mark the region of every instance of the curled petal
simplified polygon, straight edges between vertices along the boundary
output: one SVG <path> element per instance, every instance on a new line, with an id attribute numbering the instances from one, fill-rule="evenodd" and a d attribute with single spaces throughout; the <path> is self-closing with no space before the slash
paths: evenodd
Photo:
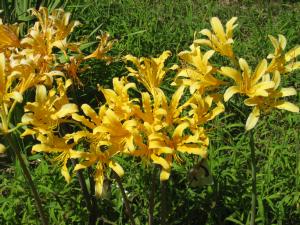
<path id="1" fill-rule="evenodd" d="M 297 93 L 296 89 L 291 87 L 289 88 L 282 88 L 280 91 L 280 92 L 282 95 L 282 97 L 291 96 L 296 95 Z"/>
<path id="2" fill-rule="evenodd" d="M 39 103 L 44 103 L 46 101 L 47 97 L 47 90 L 45 86 L 43 85 L 37 85 L 36 90 L 36 92 L 35 101 Z"/>
<path id="3" fill-rule="evenodd" d="M 78 108 L 76 104 L 70 103 L 63 105 L 60 110 L 56 113 L 52 115 L 51 116 L 52 119 L 56 119 L 66 117 L 64 116 L 70 115 L 74 113 L 78 112 Z"/>
<path id="4" fill-rule="evenodd" d="M 157 156 L 153 154 L 152 153 L 151 158 L 155 164 L 158 164 L 162 166 L 164 168 L 162 169 L 168 170 L 170 167 L 170 163 L 169 165 L 168 161 L 161 157 Z"/>
<path id="5" fill-rule="evenodd" d="M 238 86 L 232 86 L 230 87 L 225 91 L 224 96 L 224 100 L 225 102 L 229 100 L 233 95 L 239 92 L 240 92 L 240 90 Z"/>
<path id="6" fill-rule="evenodd" d="M 254 128 L 258 121 L 260 116 L 260 111 L 258 107 L 254 107 L 253 111 L 250 114 L 247 119 L 246 124 L 246 129 L 247 131 L 252 129 L 253 128 Z"/>
<path id="7" fill-rule="evenodd" d="M 124 171 L 122 167 L 117 163 L 112 161 L 109 162 L 109 167 L 115 171 L 113 172 L 116 172 L 119 177 L 122 177 L 124 175 Z"/>
<path id="8" fill-rule="evenodd" d="M 71 179 L 68 169 L 66 165 L 67 161 L 67 159 L 66 159 L 61 169 L 61 173 L 65 179 L 67 183 L 69 183 Z"/>
<path id="9" fill-rule="evenodd" d="M 284 101 L 286 102 L 282 102 L 282 103 L 275 106 L 276 108 L 286 110 L 292 112 L 299 113 L 299 107 L 292 103 L 288 102 Z"/>
<path id="10" fill-rule="evenodd" d="M 230 67 L 221 67 L 221 69 L 220 73 L 228 77 L 232 78 L 235 82 L 240 83 L 241 81 L 241 75 L 239 71 Z"/>
<path id="11" fill-rule="evenodd" d="M 225 34 L 224 29 L 221 22 L 218 17 L 213 17 L 211 20 L 211 25 L 213 30 L 217 36 L 222 42 L 226 42 L 226 38 Z"/>
<path id="12" fill-rule="evenodd" d="M 6 147 L 4 145 L 0 143 L 0 154 L 2 154 L 6 151 Z"/>
<path id="13" fill-rule="evenodd" d="M 162 169 L 160 175 L 160 181 L 164 181 L 169 179 L 170 174 L 170 170 L 168 170 Z"/>

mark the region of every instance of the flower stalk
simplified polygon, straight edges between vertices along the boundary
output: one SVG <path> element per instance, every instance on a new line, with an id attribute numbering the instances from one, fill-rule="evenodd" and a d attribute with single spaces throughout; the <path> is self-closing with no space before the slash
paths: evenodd
<path id="1" fill-rule="evenodd" d="M 41 223 L 44 225 L 47 225 L 48 223 L 47 219 L 44 212 L 40 196 L 39 195 L 35 185 L 33 181 L 30 173 L 20 152 L 20 151 L 15 145 L 13 138 L 12 133 L 10 133 L 6 135 L 6 137 L 7 139 L 11 148 L 17 157 L 19 161 L 24 175 L 28 183 L 32 193 L 35 200 L 36 205 L 38 212 L 40 216 Z"/>
<path id="2" fill-rule="evenodd" d="M 114 177 L 119 187 L 125 204 L 126 212 L 129 218 L 130 222 L 131 225 L 135 225 L 135 223 L 132 212 L 130 206 L 129 201 L 126 194 L 121 180 L 117 173 L 114 171 L 112 171 L 114 175 Z"/>
<path id="3" fill-rule="evenodd" d="M 161 222 L 161 225 L 166 225 L 167 223 L 167 181 L 161 181 L 161 214 L 160 218 Z"/>
<path id="4" fill-rule="evenodd" d="M 256 210 L 257 195 L 256 186 L 256 163 L 255 148 L 254 137 L 254 133 L 252 129 L 250 132 L 250 141 L 251 159 L 251 166 L 252 184 L 252 191 L 251 210 L 251 218 L 250 225 L 254 225 L 255 224 Z"/>
<path id="5" fill-rule="evenodd" d="M 148 212 L 149 218 L 148 223 L 149 221 L 149 225 L 153 225 L 154 223 L 154 208 L 155 204 L 154 200 L 156 189 L 156 171 L 155 166 L 152 171 L 151 182 L 151 187 L 149 197 L 149 208 Z"/>

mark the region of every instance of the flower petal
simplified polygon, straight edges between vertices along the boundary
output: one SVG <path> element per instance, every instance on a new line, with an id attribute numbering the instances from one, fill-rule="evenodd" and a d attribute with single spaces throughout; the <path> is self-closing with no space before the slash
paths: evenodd
<path id="1" fill-rule="evenodd" d="M 286 110 L 292 112 L 299 113 L 299 107 L 292 103 L 285 101 L 286 102 L 282 102 L 282 103 L 275 106 L 276 108 Z"/>
<path id="2" fill-rule="evenodd" d="M 121 177 L 124 175 L 124 171 L 122 167 L 117 163 L 112 161 L 109 162 L 109 167 L 115 171 L 113 172 L 116 172 L 120 178 Z"/>
<path id="3" fill-rule="evenodd" d="M 224 100 L 225 102 L 229 100 L 233 95 L 239 92 L 240 92 L 240 90 L 238 86 L 232 86 L 230 87 L 225 91 L 224 96 Z"/>
<path id="4" fill-rule="evenodd" d="M 168 170 L 162 169 L 160 175 L 160 181 L 164 181 L 169 179 L 170 174 L 170 170 Z"/>
<path id="5" fill-rule="evenodd" d="M 233 68 L 229 67 L 221 67 L 221 71 L 220 72 L 221 74 L 231 78 L 237 83 L 240 83 L 241 81 L 241 75 L 239 71 Z"/>
<path id="6" fill-rule="evenodd" d="M 298 94 L 297 93 L 297 92 L 295 88 L 289 87 L 291 88 L 282 88 L 280 91 L 280 92 L 282 95 L 282 97 L 290 96 Z"/>
<path id="7" fill-rule="evenodd" d="M 223 26 L 221 22 L 218 17 L 213 17 L 210 22 L 213 30 L 220 41 L 225 42 L 226 42 L 226 38 Z"/>
<path id="8" fill-rule="evenodd" d="M 2 154 L 6 151 L 6 147 L 4 145 L 0 143 L 0 154 Z"/>
<path id="9" fill-rule="evenodd" d="M 252 129 L 253 128 L 254 128 L 257 123 L 259 119 L 260 113 L 260 111 L 258 107 L 254 107 L 253 111 L 250 114 L 247 119 L 245 128 L 246 128 L 247 131 Z"/>
<path id="10" fill-rule="evenodd" d="M 64 117 L 72 114 L 78 112 L 78 108 L 76 104 L 70 103 L 63 105 L 59 111 L 52 115 L 51 116 L 52 120 L 53 119 L 63 118 Z"/>

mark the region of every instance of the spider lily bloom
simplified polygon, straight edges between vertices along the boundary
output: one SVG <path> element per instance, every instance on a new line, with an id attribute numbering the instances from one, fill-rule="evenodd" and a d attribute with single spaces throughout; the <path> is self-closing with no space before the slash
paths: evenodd
<path id="1" fill-rule="evenodd" d="M 149 135 L 149 148 L 152 152 L 156 152 L 157 155 L 152 154 L 151 158 L 153 162 L 162 166 L 162 170 L 160 176 L 160 180 L 167 180 L 169 177 L 173 158 L 179 160 L 178 155 L 179 152 L 191 154 L 196 154 L 201 156 L 205 158 L 207 155 L 208 138 L 206 137 L 203 139 L 200 135 L 202 132 L 197 131 L 192 134 L 186 134 L 184 133 L 190 126 L 188 122 L 183 122 L 175 127 L 171 133 L 162 131 L 153 133 L 154 134 Z M 162 157 L 163 154 L 166 157 Z"/>
<path id="2" fill-rule="evenodd" d="M 54 10 L 50 16 L 47 9 L 42 6 L 38 11 L 32 8 L 32 14 L 38 18 L 38 20 L 30 30 L 27 36 L 21 40 L 22 47 L 29 49 L 36 55 L 40 55 L 41 60 L 44 66 L 48 64 L 54 64 L 55 60 L 55 54 L 53 54 L 53 48 L 56 47 L 60 49 L 66 56 L 66 49 L 80 52 L 78 44 L 72 43 L 67 43 L 67 37 L 79 23 L 78 21 L 70 22 L 69 20 L 70 14 L 66 13 L 66 15 L 63 10 Z"/>
<path id="3" fill-rule="evenodd" d="M 106 103 L 110 109 L 111 109 L 117 114 L 119 118 L 123 119 L 127 119 L 129 118 L 133 115 L 134 107 L 138 107 L 133 103 L 138 102 L 138 99 L 130 99 L 128 92 L 129 89 L 136 89 L 136 87 L 135 83 L 128 82 L 125 77 L 120 77 L 122 78 L 113 78 L 113 89 L 109 89 L 99 88 L 99 89 L 103 94 L 106 100 Z"/>
<path id="4" fill-rule="evenodd" d="M 116 41 L 109 41 L 109 36 L 111 36 L 107 33 L 105 33 L 101 36 L 97 36 L 98 40 L 99 38 L 100 40 L 99 44 L 97 48 L 93 53 L 89 55 L 84 58 L 86 61 L 86 59 L 95 58 L 101 60 L 107 61 L 107 64 L 111 63 L 112 59 L 113 59 L 112 57 L 107 55 L 107 53 L 112 49 L 113 43 Z"/>
<path id="5" fill-rule="evenodd" d="M 35 102 L 29 102 L 24 106 L 25 112 L 22 118 L 22 124 L 27 125 L 31 125 L 32 129 L 28 128 L 26 129 L 22 136 L 38 133 L 45 134 L 51 133 L 59 124 L 65 121 L 65 117 L 70 116 L 78 111 L 77 105 L 69 102 L 68 98 L 66 94 L 67 89 L 71 84 L 71 80 L 67 80 L 65 85 L 61 79 L 57 79 L 58 85 L 57 89 L 52 89 L 47 93 L 46 87 L 43 85 L 37 85 L 36 91 Z"/>
<path id="6" fill-rule="evenodd" d="M 189 105 L 186 104 L 180 105 L 180 100 L 186 87 L 180 86 L 173 95 L 169 104 L 163 92 L 157 92 L 157 96 L 153 96 L 153 101 L 151 102 L 150 94 L 146 93 L 142 93 L 142 109 L 136 111 L 136 117 L 141 119 L 141 123 L 138 129 L 141 133 L 141 135 L 135 137 L 136 150 L 131 154 L 133 155 L 148 159 L 162 167 L 162 171 L 160 175 L 160 180 L 165 180 L 169 178 L 173 159 L 178 159 L 177 153 L 179 152 L 202 155 L 202 156 L 206 155 L 206 146 L 203 150 L 203 143 L 207 144 L 208 139 L 203 140 L 199 132 L 193 132 L 193 134 L 187 134 L 185 131 L 190 129 L 190 124 L 185 116 L 182 115 L 182 111 Z"/>
<path id="7" fill-rule="evenodd" d="M 240 58 L 239 63 L 241 71 L 235 69 L 230 67 L 221 67 L 220 73 L 225 76 L 229 77 L 235 81 L 235 85 L 228 88 L 227 89 L 224 94 L 224 101 L 228 101 L 234 94 L 239 93 L 247 95 L 249 97 L 260 96 L 264 96 L 264 97 L 268 96 L 268 89 L 273 88 L 276 84 L 272 81 L 260 81 L 263 76 L 267 73 L 267 62 L 264 58 L 256 68 L 253 74 L 247 63 L 244 59 Z"/>
<path id="8" fill-rule="evenodd" d="M 126 121 L 121 120 L 115 112 L 110 109 L 107 109 L 103 118 L 103 120 L 101 125 L 96 127 L 93 131 L 94 134 L 100 133 L 101 134 L 105 133 L 109 136 L 108 140 L 111 144 L 111 148 L 115 148 L 119 151 L 127 151 L 129 152 L 134 150 L 135 149 L 134 140 L 134 136 L 138 133 L 137 126 L 137 122 L 135 119 L 125 120 Z"/>
<path id="9" fill-rule="evenodd" d="M 113 149 L 112 149 L 108 146 L 105 145 L 103 146 L 95 144 L 91 144 L 88 152 L 83 152 L 77 151 L 72 154 L 71 158 L 79 158 L 85 160 L 82 162 L 77 164 L 74 169 L 74 172 L 79 170 L 82 169 L 95 165 L 94 182 L 95 180 L 95 193 L 97 197 L 98 197 L 102 196 L 103 192 L 103 184 L 107 167 L 111 168 L 114 172 L 116 172 L 119 177 L 121 177 L 124 175 L 124 171 L 122 167 L 116 162 L 112 158 L 118 153 Z"/>
<path id="10" fill-rule="evenodd" d="M 82 55 L 79 55 L 79 57 L 75 57 L 73 56 L 68 59 L 70 59 L 69 63 L 64 63 L 62 70 L 66 72 L 67 77 L 72 79 L 73 83 L 78 85 L 79 86 L 83 86 L 83 84 L 80 80 L 79 78 L 79 74 L 83 72 L 88 68 L 86 67 L 80 68 L 80 67 L 82 60 Z"/>
<path id="11" fill-rule="evenodd" d="M 254 128 L 258 121 L 261 114 L 261 112 L 267 113 L 274 109 L 274 108 L 286 110 L 292 112 L 298 113 L 299 111 L 299 107 L 294 104 L 289 102 L 282 99 L 280 98 L 296 95 L 297 93 L 295 89 L 291 87 L 287 88 L 282 88 L 279 90 L 277 90 L 279 86 L 280 80 L 280 75 L 278 71 L 277 70 L 274 74 L 272 81 L 273 80 L 275 84 L 274 88 L 268 90 L 269 94 L 267 97 L 260 96 L 256 96 L 249 98 L 244 101 L 245 105 L 254 107 L 248 118 L 246 122 L 246 130 L 250 130 L 250 129 Z M 267 74 L 264 78 L 264 80 L 270 80 L 270 78 Z"/>
<path id="12" fill-rule="evenodd" d="M 191 108 L 189 111 L 189 114 L 192 118 L 188 120 L 192 123 L 191 124 L 197 127 L 202 126 L 209 121 L 213 119 L 218 115 L 223 112 L 224 112 L 225 108 L 221 101 L 220 97 L 218 96 L 209 95 L 204 97 L 198 93 L 195 93 L 187 102 L 188 106 L 189 104 Z M 213 108 L 212 106 L 214 102 L 217 105 Z"/>
<path id="13" fill-rule="evenodd" d="M 210 22 L 213 30 L 213 32 L 207 29 L 204 29 L 200 31 L 201 34 L 207 36 L 208 39 L 200 39 L 194 40 L 194 44 L 206 45 L 218 52 L 222 55 L 230 58 L 234 58 L 234 54 L 232 49 L 233 37 L 233 30 L 237 25 L 238 24 L 234 24 L 238 17 L 234 17 L 227 22 L 226 25 L 226 33 L 224 30 L 223 26 L 221 22 L 218 17 L 213 17 Z"/>
<path id="14" fill-rule="evenodd" d="M 0 45 L 0 52 L 4 51 L 4 49 L 11 47 L 17 48 L 20 47 L 20 42 L 18 36 L 18 27 L 17 27 L 13 25 L 4 25 L 0 20 L 0 38 L 1 36 Z"/>
<path id="15" fill-rule="evenodd" d="M 153 96 L 157 90 L 160 86 L 168 70 L 173 70 L 177 68 L 176 64 L 173 67 L 169 68 L 165 68 L 164 64 L 166 60 L 166 59 L 170 57 L 171 53 L 170 51 L 165 51 L 157 58 L 145 58 L 143 57 L 139 58 L 139 59 L 131 55 L 128 55 L 123 58 L 127 61 L 130 61 L 136 66 L 137 70 L 136 70 L 131 67 L 126 67 L 129 72 L 129 76 L 135 77 Z"/>
<path id="16" fill-rule="evenodd" d="M 10 58 L 10 69 L 13 75 L 19 79 L 18 88 L 20 91 L 20 93 L 24 93 L 27 90 L 39 84 L 43 84 L 47 86 L 52 86 L 53 81 L 55 76 L 59 76 L 64 77 L 64 74 L 60 71 L 50 69 L 48 64 L 44 64 L 40 59 L 40 55 L 36 55 L 32 53 L 29 49 L 25 49 L 16 54 L 12 54 Z"/>
<path id="17" fill-rule="evenodd" d="M 183 85 L 188 86 L 191 94 L 193 94 L 197 89 L 200 93 L 204 93 L 205 89 L 210 87 L 214 87 L 218 86 L 223 83 L 217 79 L 212 75 L 216 70 L 209 62 L 209 60 L 215 52 L 213 50 L 207 51 L 204 55 L 201 53 L 200 46 L 196 47 L 193 43 L 190 47 L 191 51 L 184 51 L 179 53 L 178 55 L 187 65 L 180 69 L 176 76 L 176 79 L 174 83 L 179 83 Z"/>
<path id="18" fill-rule="evenodd" d="M 42 152 L 54 154 L 59 154 L 53 160 L 60 164 L 61 168 L 61 173 L 64 177 L 67 182 L 69 183 L 71 178 L 68 170 L 67 165 L 68 159 L 72 157 L 73 154 L 76 154 L 76 151 L 72 150 L 75 144 L 66 144 L 67 140 L 63 137 L 59 137 L 51 133 L 44 135 L 40 133 L 37 136 L 37 140 L 41 142 L 40 144 L 35 144 L 32 148 L 32 152 Z"/>
<path id="19" fill-rule="evenodd" d="M 23 96 L 22 95 L 14 85 L 17 85 L 19 81 L 15 78 L 17 77 L 12 75 L 14 74 L 7 74 L 6 67 L 6 59 L 4 53 L 0 53 L 0 113 L 1 121 L 0 128 L 1 132 L 5 133 L 9 133 L 10 114 L 14 107 L 14 103 L 12 102 L 22 102 L 23 98 Z"/>
<path id="20" fill-rule="evenodd" d="M 272 60 L 268 67 L 267 71 L 270 72 L 278 71 L 281 73 L 287 73 L 300 68 L 300 62 L 298 61 L 294 62 L 295 58 L 300 55 L 300 46 L 297 46 L 290 50 L 286 53 L 283 52 L 285 48 L 287 43 L 286 38 L 282 35 L 278 35 L 278 40 L 272 36 L 270 34 L 269 37 L 275 50 L 273 54 L 269 54 L 267 58 L 272 59 Z"/>
<path id="21" fill-rule="evenodd" d="M 91 119 L 87 119 L 86 117 L 75 114 L 71 115 L 73 119 L 81 123 L 90 129 L 91 133 L 82 131 L 77 132 L 69 136 L 74 136 L 74 138 L 78 140 L 83 137 L 87 137 L 88 139 L 92 139 L 100 141 L 109 143 L 110 147 L 122 152 L 125 151 L 130 151 L 134 150 L 134 135 L 137 131 L 136 129 L 137 121 L 133 119 L 129 120 L 120 119 L 117 114 L 106 106 L 105 105 L 101 106 L 98 115 L 89 105 L 85 104 L 81 107 L 85 115 Z"/>

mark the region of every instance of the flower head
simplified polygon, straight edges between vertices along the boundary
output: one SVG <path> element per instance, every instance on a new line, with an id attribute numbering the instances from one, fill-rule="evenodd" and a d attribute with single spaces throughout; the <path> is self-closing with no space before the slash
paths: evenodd
<path id="1" fill-rule="evenodd" d="M 226 30 L 225 32 L 221 22 L 218 17 L 213 17 L 210 22 L 213 30 L 213 32 L 207 29 L 203 29 L 203 30 L 199 32 L 203 35 L 207 36 L 208 39 L 200 39 L 194 40 L 194 44 L 206 45 L 218 52 L 222 55 L 231 58 L 235 57 L 234 56 L 232 48 L 233 38 L 233 29 L 238 25 L 234 24 L 238 17 L 234 17 L 227 22 L 226 25 Z"/>
<path id="2" fill-rule="evenodd" d="M 265 59 L 260 62 L 253 73 L 252 72 L 248 64 L 242 57 L 239 61 L 239 64 L 241 71 L 235 69 L 230 67 L 221 67 L 220 73 L 225 76 L 229 77 L 235 81 L 235 85 L 230 87 L 225 91 L 224 96 L 224 101 L 228 101 L 234 94 L 239 93 L 247 95 L 248 97 L 261 96 L 268 96 L 268 89 L 272 88 L 276 85 L 273 81 L 269 80 L 264 81 L 260 81 L 267 72 L 267 62 Z"/>

